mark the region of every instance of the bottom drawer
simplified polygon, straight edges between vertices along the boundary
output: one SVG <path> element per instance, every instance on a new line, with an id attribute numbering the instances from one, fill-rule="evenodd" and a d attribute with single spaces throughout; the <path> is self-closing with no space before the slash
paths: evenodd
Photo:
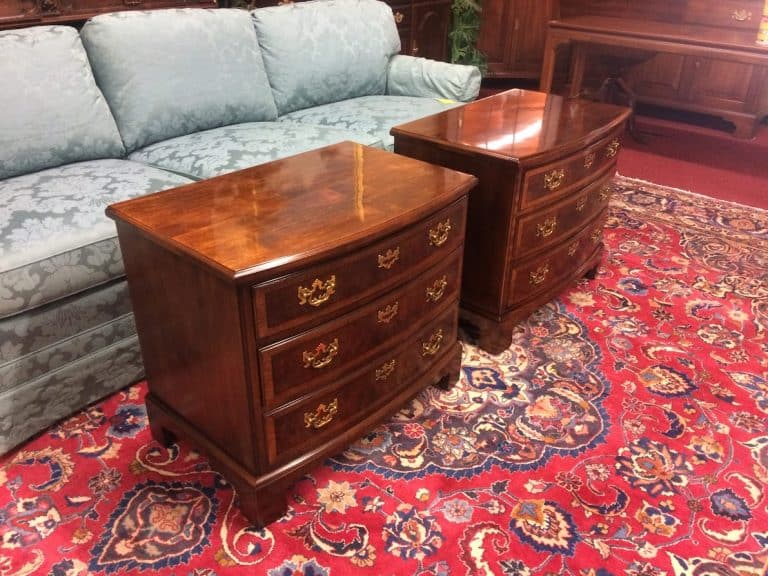
<path id="1" fill-rule="evenodd" d="M 445 312 L 391 352 L 380 355 L 363 369 L 358 371 L 329 391 L 277 409 L 265 417 L 265 429 L 267 434 L 268 458 L 271 464 L 289 459 L 331 440 L 350 426 L 362 420 L 420 375 L 425 373 L 446 350 L 451 349 L 457 340 L 457 302 Z"/>
<path id="2" fill-rule="evenodd" d="M 607 212 L 605 208 L 596 218 L 574 237 L 567 239 L 543 254 L 537 254 L 513 265 L 509 276 L 507 300 L 507 306 L 517 305 L 535 297 L 539 294 L 552 290 L 556 285 L 587 261 L 592 255 L 602 239 L 603 227 Z"/>

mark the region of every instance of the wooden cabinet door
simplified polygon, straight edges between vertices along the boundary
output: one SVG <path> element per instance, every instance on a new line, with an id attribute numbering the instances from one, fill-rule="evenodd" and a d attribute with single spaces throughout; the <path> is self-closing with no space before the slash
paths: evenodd
<path id="1" fill-rule="evenodd" d="M 747 102 L 755 66 L 747 64 L 710 58 L 687 57 L 687 65 L 691 71 L 692 80 L 686 94 L 688 100 L 697 105 L 720 110 L 743 111 Z"/>
<path id="2" fill-rule="evenodd" d="M 412 16 L 410 49 L 408 53 L 412 55 L 437 60 L 446 60 L 448 32 L 450 24 L 450 1 L 440 0 L 442 1 L 419 4 L 414 4 Z"/>
<path id="3" fill-rule="evenodd" d="M 479 50 L 485 54 L 487 59 L 487 77 L 507 77 L 534 78 L 540 75 L 548 22 L 554 15 L 554 0 L 484 0 L 482 4 L 481 20 L 477 44 Z"/>
<path id="4" fill-rule="evenodd" d="M 680 55 L 661 53 L 640 64 L 629 69 L 626 73 L 627 79 L 639 96 L 649 100 L 683 99 L 687 89 L 686 82 L 690 81 L 689 76 L 689 68 L 686 62 L 686 57 Z"/>

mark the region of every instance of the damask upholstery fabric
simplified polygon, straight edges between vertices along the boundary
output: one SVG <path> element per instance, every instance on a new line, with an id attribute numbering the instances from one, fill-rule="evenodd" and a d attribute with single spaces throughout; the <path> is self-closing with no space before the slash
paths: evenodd
<path id="1" fill-rule="evenodd" d="M 478 67 L 453 64 L 405 55 L 395 55 L 389 62 L 387 81 L 387 94 L 403 96 L 416 96 L 449 99 L 465 102 L 473 100 L 478 96 L 481 80 L 481 75 Z"/>
<path id="2" fill-rule="evenodd" d="M 65 26 L 43 26 L 0 32 L 0 154 L 0 179 L 83 160 L 123 156 L 124 148 L 114 120 L 93 76 L 86 54 L 76 30 Z"/>
<path id="3" fill-rule="evenodd" d="M 188 9 L 119 12 L 96 16 L 84 25 L 81 35 L 97 80 L 111 108 L 128 152 L 158 141 L 229 124 L 275 119 L 277 112 L 252 22 L 247 11 L 231 9 Z"/>
<path id="4" fill-rule="evenodd" d="M 400 51 L 400 39 L 391 9 L 387 4 L 374 0 L 315 0 L 253 10 L 252 14 L 268 75 L 279 114 L 355 97 L 385 93 L 387 68 L 390 57 Z"/>
<path id="5" fill-rule="evenodd" d="M 103 214 L 106 206 L 114 202 L 187 183 L 189 179 L 138 163 L 115 159 L 104 159 L 71 164 L 0 181 L 0 305 L 0 318 L 16 314 L 123 276 L 123 265 L 117 242 L 115 224 Z"/>
<path id="6" fill-rule="evenodd" d="M 428 98 L 401 96 L 390 96 L 383 95 L 356 98 L 297 111 L 281 116 L 278 120 L 284 123 L 299 123 L 334 127 L 362 131 L 382 142 L 384 148 L 391 151 L 394 146 L 394 137 L 390 135 L 391 128 L 397 125 L 448 109 L 460 105 L 461 103 Z"/>
<path id="7" fill-rule="evenodd" d="M 135 331 L 127 285 L 123 278 L 81 293 L 32 310 L 25 314 L 18 314 L 0 320 L 0 395 L 49 372 L 57 370 L 79 358 L 133 336 Z"/>
<path id="8" fill-rule="evenodd" d="M 378 138 L 357 130 L 353 124 L 349 129 L 297 124 L 293 125 L 276 122 L 260 122 L 227 126 L 176 138 L 152 145 L 131 154 L 130 159 L 166 169 L 197 179 L 203 179 L 264 163 L 346 140 L 350 140 L 369 145 L 381 145 Z"/>

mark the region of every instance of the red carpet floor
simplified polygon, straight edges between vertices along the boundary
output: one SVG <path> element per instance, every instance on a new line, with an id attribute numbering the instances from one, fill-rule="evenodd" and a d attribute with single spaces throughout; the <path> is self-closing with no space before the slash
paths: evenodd
<path id="1" fill-rule="evenodd" d="M 427 389 L 393 418 L 301 479 L 287 494 L 289 513 L 264 529 L 252 528 L 238 511 L 232 489 L 187 442 L 164 449 L 150 438 L 143 401 L 146 384 L 135 385 L 49 429 L 0 461 L 0 575 L 77 576 L 96 574 L 326 576 L 353 574 L 377 576 L 764 576 L 768 565 L 768 213 L 620 177 L 604 233 L 606 251 L 595 280 L 579 282 L 518 326 L 512 345 L 500 355 L 488 355 L 465 338 L 461 377 L 453 391 Z"/>
<path id="2" fill-rule="evenodd" d="M 768 125 L 764 124 L 759 128 L 756 137 L 750 140 L 738 139 L 725 132 L 688 123 L 677 122 L 646 116 L 639 116 L 637 122 L 642 142 L 635 141 L 628 134 L 625 138 L 623 151 L 619 159 L 619 172 L 623 175 L 699 193 L 720 199 L 768 209 Z"/>

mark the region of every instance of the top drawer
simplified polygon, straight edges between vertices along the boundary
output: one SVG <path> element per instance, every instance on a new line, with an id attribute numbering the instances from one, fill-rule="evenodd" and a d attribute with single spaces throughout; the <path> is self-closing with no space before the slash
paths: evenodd
<path id="1" fill-rule="evenodd" d="M 533 168 L 525 173 L 524 177 L 521 204 L 521 212 L 545 203 L 551 203 L 557 198 L 573 189 L 576 185 L 588 183 L 602 173 L 602 169 L 615 162 L 620 148 L 620 141 L 617 132 L 592 146 L 560 160 L 541 166 Z"/>
<path id="2" fill-rule="evenodd" d="M 348 256 L 312 267 L 297 273 L 255 286 L 253 292 L 256 332 L 260 339 L 297 326 L 312 324 L 367 300 L 428 267 L 451 254 L 464 241 L 467 200 L 463 198 L 424 221 Z"/>
<path id="3" fill-rule="evenodd" d="M 757 30 L 762 16 L 762 1 L 738 0 L 688 0 L 684 19 L 685 23 L 741 29 L 752 29 Z"/>

